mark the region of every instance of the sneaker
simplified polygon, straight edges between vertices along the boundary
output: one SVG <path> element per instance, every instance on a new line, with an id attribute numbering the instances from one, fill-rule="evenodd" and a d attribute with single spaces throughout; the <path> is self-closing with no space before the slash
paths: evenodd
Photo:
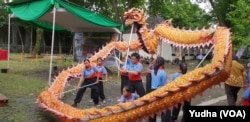
<path id="1" fill-rule="evenodd" d="M 93 101 L 93 99 L 90 99 L 89 102 L 92 103 Z"/>
<path id="2" fill-rule="evenodd" d="M 72 107 L 77 107 L 77 103 L 73 103 L 75 104 L 72 104 Z"/>
<path id="3" fill-rule="evenodd" d="M 102 103 L 105 104 L 107 102 L 104 100 L 102 100 Z"/>
<path id="4" fill-rule="evenodd" d="M 96 107 L 100 107 L 102 105 L 98 104 L 95 104 Z"/>

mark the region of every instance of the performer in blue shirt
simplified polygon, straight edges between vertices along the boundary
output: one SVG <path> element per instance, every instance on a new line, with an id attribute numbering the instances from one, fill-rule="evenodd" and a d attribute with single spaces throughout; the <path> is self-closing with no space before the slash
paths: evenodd
<path id="1" fill-rule="evenodd" d="M 152 57 L 150 60 L 150 65 L 149 63 L 148 70 L 143 74 L 146 74 L 146 93 L 150 93 L 151 91 L 151 81 L 152 77 L 151 76 L 151 72 L 153 68 L 155 63 L 155 59 Z"/>
<path id="2" fill-rule="evenodd" d="M 142 64 L 138 61 L 140 61 L 140 56 L 137 52 L 131 54 L 131 58 L 132 64 L 130 64 L 127 70 L 125 69 L 120 69 L 121 72 L 126 73 L 127 71 L 129 80 L 129 86 L 132 87 L 133 91 L 136 91 L 137 93 L 141 97 L 145 95 L 145 90 L 142 82 L 142 78 L 141 76 L 143 68 Z"/>
<path id="3" fill-rule="evenodd" d="M 99 89 L 99 96 L 104 104 L 106 103 L 105 98 L 104 89 L 103 82 L 106 81 L 107 81 L 108 77 L 107 71 L 105 67 L 101 64 L 103 64 L 103 61 L 101 57 L 98 57 L 97 60 L 97 65 L 94 67 L 97 73 L 97 77 L 99 78 L 99 83 L 97 84 Z M 91 99 L 93 99 L 93 94 L 94 94 L 93 90 L 91 90 Z M 103 78 L 104 77 L 106 78 Z"/>
<path id="4" fill-rule="evenodd" d="M 245 90 L 242 100 L 243 98 L 242 104 L 243 102 L 243 106 L 250 106 L 250 87 L 248 87 L 246 91 Z"/>
<path id="5" fill-rule="evenodd" d="M 181 62 L 179 65 L 179 71 L 173 74 L 171 81 L 175 80 L 175 79 L 184 74 L 186 74 L 187 70 L 187 64 L 185 62 Z M 177 120 L 180 110 L 181 106 L 181 103 L 179 103 L 178 106 L 173 108 L 172 111 L 172 119 L 173 121 Z M 183 116 L 181 121 L 184 122 L 185 120 L 184 121 L 185 111 L 185 106 L 189 106 L 191 105 L 191 101 L 184 101 L 183 110 Z"/>
<path id="6" fill-rule="evenodd" d="M 121 95 L 120 102 L 121 103 L 129 102 L 135 100 L 139 98 L 139 95 L 135 93 L 134 94 L 129 86 L 124 86 L 123 90 L 123 94 Z"/>
<path id="7" fill-rule="evenodd" d="M 126 54 L 122 57 L 123 63 L 120 59 L 116 58 L 116 60 L 120 63 L 118 64 L 122 65 L 121 70 L 127 70 L 130 65 L 131 64 L 132 64 L 131 58 L 129 55 L 126 63 Z M 121 88 L 120 86 L 121 90 L 121 94 L 123 94 L 123 87 L 128 85 L 129 80 L 128 75 L 128 73 L 126 72 L 121 72 L 120 70 L 121 84 Z"/>
<path id="8" fill-rule="evenodd" d="M 151 78 L 152 76 L 151 83 L 151 91 L 153 91 L 163 86 L 167 83 L 167 73 L 165 72 L 164 65 L 165 60 L 161 57 L 157 57 L 157 59 L 156 59 L 154 67 L 151 72 Z M 162 113 L 161 117 L 161 121 L 164 122 L 170 122 L 171 120 L 171 112 L 170 110 L 166 110 L 166 113 Z M 156 116 L 152 117 L 154 118 L 150 117 L 149 119 L 149 122 L 156 122 Z"/>
<path id="9" fill-rule="evenodd" d="M 93 100 L 95 105 L 98 106 L 99 106 L 99 98 L 98 100 L 99 95 L 99 91 L 97 83 L 100 82 L 97 79 L 96 72 L 95 68 L 90 65 L 90 61 L 87 59 L 85 59 L 84 62 L 85 67 L 82 71 L 82 74 L 80 78 L 79 82 L 77 86 L 78 91 L 76 95 L 76 97 L 74 101 L 73 107 L 77 107 L 77 104 L 80 103 L 80 102 L 87 87 L 82 87 L 90 84 L 94 84 L 89 86 L 87 86 L 93 90 Z"/>

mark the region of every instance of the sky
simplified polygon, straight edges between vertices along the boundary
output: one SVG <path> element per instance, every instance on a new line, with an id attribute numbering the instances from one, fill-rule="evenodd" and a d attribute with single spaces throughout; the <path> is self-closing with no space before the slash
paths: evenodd
<path id="1" fill-rule="evenodd" d="M 199 5 L 199 7 L 203 9 L 207 12 L 211 11 L 212 9 L 210 2 L 207 0 L 198 0 L 202 2 L 199 3 L 195 1 L 198 1 L 196 0 L 191 0 L 191 2 Z"/>

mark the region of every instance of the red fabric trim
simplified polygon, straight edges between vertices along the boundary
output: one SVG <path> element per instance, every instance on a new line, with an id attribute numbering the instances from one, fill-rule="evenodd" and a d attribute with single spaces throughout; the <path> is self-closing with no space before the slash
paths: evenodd
<path id="1" fill-rule="evenodd" d="M 243 106 L 250 106 L 250 101 L 244 98 L 242 98 L 242 102 Z"/>

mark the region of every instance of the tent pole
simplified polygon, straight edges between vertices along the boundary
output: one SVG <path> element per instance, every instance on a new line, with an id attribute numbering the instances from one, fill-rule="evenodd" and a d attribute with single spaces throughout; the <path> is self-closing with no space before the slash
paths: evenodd
<path id="1" fill-rule="evenodd" d="M 130 50 L 129 45 L 130 47 L 130 42 L 132 38 L 133 28 L 134 28 L 134 24 L 132 24 L 131 33 L 130 34 L 130 38 L 128 44 L 128 48 L 126 58 L 125 64 L 125 68 L 126 68 L 128 57 L 129 54 L 128 54 Z"/>
<path id="2" fill-rule="evenodd" d="M 51 79 L 52 69 L 53 55 L 54 41 L 55 30 L 55 26 L 56 12 L 56 8 L 54 4 L 53 11 L 53 25 L 52 29 L 53 27 L 52 31 L 52 35 L 51 50 L 50 63 L 49 78 L 49 82 L 48 82 L 50 86 L 51 84 Z"/>
<path id="3" fill-rule="evenodd" d="M 11 19 L 11 15 L 9 12 L 8 17 L 8 59 L 7 64 L 7 68 L 8 70 L 10 66 L 9 65 L 9 60 L 10 58 L 9 59 L 10 55 L 10 31 L 11 27 L 10 29 L 11 25 L 11 22 L 10 24 Z"/>
<path id="4" fill-rule="evenodd" d="M 120 60 L 121 54 L 122 52 L 117 49 L 119 53 L 118 52 L 118 57 Z M 117 41 L 121 41 L 121 37 L 122 35 L 123 34 L 119 33 L 119 40 Z M 119 77 L 120 73 L 119 70 L 117 74 Z M 119 67 L 120 70 L 120 65 L 118 65 Z"/>

